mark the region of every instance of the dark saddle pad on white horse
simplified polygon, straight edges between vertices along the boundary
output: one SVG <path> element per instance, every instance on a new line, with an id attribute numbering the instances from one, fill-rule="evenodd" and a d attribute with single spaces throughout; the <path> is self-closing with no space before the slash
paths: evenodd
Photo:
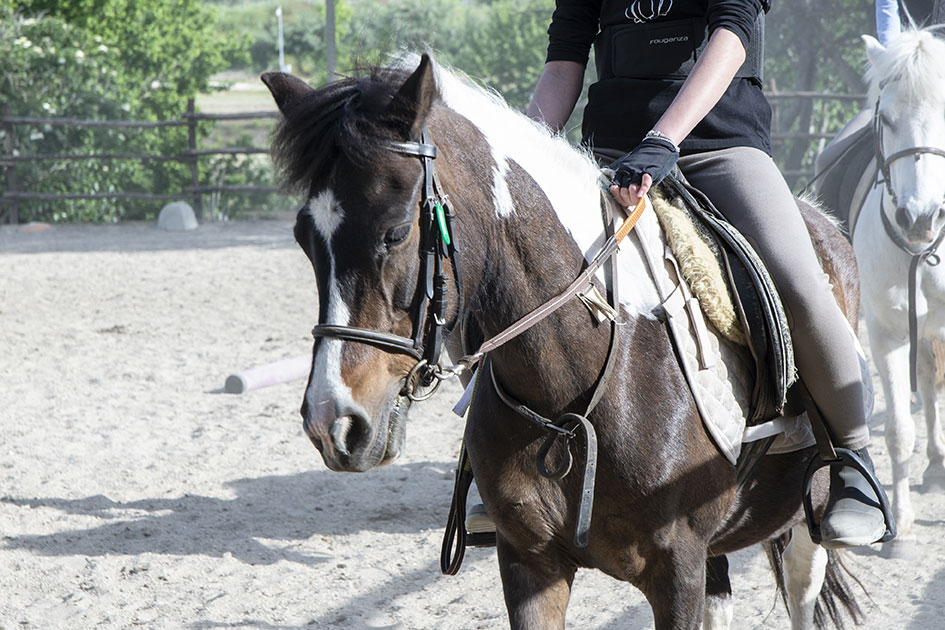
<path id="1" fill-rule="evenodd" d="M 858 193 L 865 173 L 876 156 L 873 131 L 871 127 L 867 127 L 846 139 L 839 155 L 833 163 L 825 165 L 816 187 L 817 196 L 821 204 L 832 211 L 834 215 L 840 220 L 846 234 L 851 237 L 863 198 L 856 200 L 856 196 L 865 197 L 862 193 Z M 852 207 L 857 200 L 857 208 Z"/>

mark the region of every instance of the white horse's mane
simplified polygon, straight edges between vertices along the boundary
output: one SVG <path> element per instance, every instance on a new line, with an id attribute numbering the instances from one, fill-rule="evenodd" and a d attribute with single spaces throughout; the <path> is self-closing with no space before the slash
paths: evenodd
<path id="1" fill-rule="evenodd" d="M 869 102 L 876 102 L 884 81 L 895 80 L 903 98 L 915 103 L 937 102 L 945 104 L 945 41 L 933 34 L 934 27 L 926 28 L 907 28 L 890 40 L 883 53 L 872 57 L 865 77 L 869 85 Z"/>

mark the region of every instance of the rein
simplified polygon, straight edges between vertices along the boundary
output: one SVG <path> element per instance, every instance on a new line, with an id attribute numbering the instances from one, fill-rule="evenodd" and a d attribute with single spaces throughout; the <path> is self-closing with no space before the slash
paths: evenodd
<path id="1" fill-rule="evenodd" d="M 918 288 L 918 273 L 920 264 L 924 262 L 931 266 L 936 266 L 942 262 L 937 250 L 945 239 L 945 226 L 941 229 L 931 246 L 917 253 L 904 238 L 893 227 L 884 210 L 884 196 L 881 192 L 879 202 L 879 212 L 884 230 L 894 245 L 910 256 L 910 262 L 908 276 L 908 307 L 910 356 L 910 383 L 912 392 L 917 392 L 918 322 L 916 304 Z M 925 153 L 945 157 L 945 150 L 934 147 L 921 146 L 904 149 L 893 154 L 887 158 L 883 152 L 883 122 L 879 110 L 879 100 L 877 100 L 873 117 L 876 158 L 885 191 L 890 197 L 896 208 L 900 208 L 897 196 L 892 187 L 890 166 L 895 160 L 914 155 L 916 159 Z"/>
<path id="2" fill-rule="evenodd" d="M 337 338 L 372 345 L 387 351 L 407 355 L 418 361 L 405 379 L 403 394 L 414 402 L 430 398 L 443 381 L 473 368 L 491 352 L 529 329 L 556 311 L 570 299 L 591 287 L 595 273 L 616 253 L 621 242 L 635 226 L 645 209 L 645 200 L 641 199 L 616 231 L 610 232 L 602 248 L 577 277 L 564 291 L 481 344 L 477 350 L 460 358 L 454 366 L 443 366 L 438 363 L 445 334 L 449 334 L 463 313 L 463 293 L 458 252 L 455 242 L 453 224 L 455 217 L 448 204 L 448 196 L 440 192 L 433 164 L 438 152 L 423 129 L 420 142 L 390 142 L 385 146 L 390 151 L 419 158 L 424 166 L 424 193 L 420 202 L 421 220 L 421 267 L 418 285 L 419 299 L 413 334 L 410 338 L 376 330 L 344 325 L 318 324 L 312 330 L 313 337 Z M 575 534 L 575 544 L 581 548 L 588 544 L 597 462 L 597 439 L 595 430 L 587 418 L 602 398 L 615 363 L 616 323 L 612 318 L 610 337 L 604 368 L 597 378 L 590 400 L 583 414 L 568 412 L 553 422 L 512 398 L 500 385 L 490 363 L 489 370 L 494 390 L 505 405 L 549 433 L 538 452 L 537 465 L 540 473 L 547 478 L 562 478 L 570 472 L 573 460 L 570 450 L 570 440 L 577 438 L 580 431 L 584 437 L 584 473 Z M 446 572 L 457 571 L 465 545 L 465 532 L 458 532 L 466 514 L 457 515 L 452 508 L 448 529 L 455 529 L 458 544 L 455 558 L 441 560 Z M 448 277 L 443 268 L 443 259 L 450 259 L 459 302 L 453 324 L 448 326 L 446 318 Z M 551 449 L 559 438 L 564 440 L 564 457 L 557 467 L 550 471 L 546 461 Z M 616 264 L 610 261 L 608 297 L 612 307 L 617 305 Z M 606 230 L 612 231 L 612 221 L 605 220 Z"/>

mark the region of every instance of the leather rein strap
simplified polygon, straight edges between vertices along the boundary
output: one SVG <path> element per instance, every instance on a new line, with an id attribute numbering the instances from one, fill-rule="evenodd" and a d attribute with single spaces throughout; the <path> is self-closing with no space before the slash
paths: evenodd
<path id="1" fill-rule="evenodd" d="M 616 263 L 611 260 L 621 242 L 635 226 L 645 209 L 645 199 L 641 199 L 616 231 L 610 233 L 602 248 L 573 282 L 561 293 L 483 343 L 478 350 L 461 358 L 456 365 L 443 368 L 438 363 L 444 337 L 453 329 L 446 322 L 446 295 L 448 279 L 441 260 L 448 258 L 452 264 L 459 303 L 454 323 L 460 320 L 463 312 L 463 291 L 453 227 L 454 215 L 448 206 L 448 196 L 440 193 L 433 162 L 437 154 L 436 147 L 429 142 L 427 130 L 423 129 L 420 142 L 391 142 L 386 146 L 391 151 L 419 158 L 424 166 L 424 194 L 421 200 L 421 271 L 418 283 L 419 301 L 412 338 L 380 331 L 345 325 L 319 324 L 312 329 L 312 336 L 336 338 L 373 345 L 388 351 L 408 355 L 419 361 L 405 380 L 404 394 L 414 401 L 428 399 L 442 381 L 472 368 L 490 352 L 505 344 L 549 316 L 573 297 L 592 286 L 594 275 L 606 262 L 610 268 L 608 295 L 612 307 L 618 307 Z M 537 463 L 540 473 L 549 478 L 562 478 L 571 470 L 570 440 L 576 438 L 579 430 L 584 436 L 585 466 L 575 534 L 575 544 L 581 548 L 588 544 L 597 462 L 597 439 L 595 429 L 587 419 L 603 396 L 615 363 L 617 338 L 616 322 L 612 320 L 609 343 L 604 367 L 596 382 L 589 402 L 583 414 L 565 413 L 556 421 L 548 420 L 510 397 L 500 385 L 491 366 L 492 383 L 497 394 L 506 405 L 550 434 L 539 449 Z M 548 470 L 547 457 L 557 438 L 565 439 L 563 461 L 553 470 Z M 457 569 L 462 557 L 462 549 L 457 549 L 457 559 L 443 564 Z M 613 225 L 607 210 L 605 224 L 609 232 Z M 430 388 L 424 394 L 416 393 L 422 388 Z"/>
<path id="2" fill-rule="evenodd" d="M 917 253 L 904 238 L 895 229 L 884 211 L 884 196 L 881 190 L 879 202 L 879 211 L 883 227 L 887 235 L 896 246 L 911 257 L 908 274 L 909 344 L 910 378 L 911 392 L 917 392 L 918 321 L 916 304 L 918 288 L 918 273 L 920 264 L 925 262 L 931 266 L 937 266 L 942 261 L 937 251 L 945 238 L 945 225 L 940 231 L 933 243 L 925 249 Z M 895 207 L 899 207 L 898 199 L 892 187 L 890 169 L 892 163 L 901 158 L 913 156 L 917 159 L 923 154 L 931 154 L 945 157 L 945 150 L 924 146 L 909 148 L 899 151 L 886 158 L 883 153 L 883 142 L 882 137 L 884 125 L 879 110 L 879 101 L 877 101 L 874 112 L 875 153 L 885 191 L 889 195 Z"/>
<path id="3" fill-rule="evenodd" d="M 457 369 L 469 369 L 477 363 L 489 352 L 503 345 L 550 315 L 564 305 L 568 300 L 589 287 L 594 275 L 601 266 L 613 256 L 621 242 L 635 226 L 645 209 L 645 200 L 642 198 L 615 232 L 611 234 L 598 253 L 576 279 L 560 294 L 535 309 L 504 330 L 487 340 L 474 352 L 459 359 Z"/>
<path id="4" fill-rule="evenodd" d="M 918 253 L 911 249 L 906 241 L 895 231 L 883 209 L 883 198 L 881 194 L 879 210 L 883 226 L 890 240 L 900 249 L 911 256 L 908 274 L 908 307 L 910 351 L 909 355 L 910 367 L 910 383 L 912 392 L 917 392 L 918 319 L 916 306 L 918 287 L 918 273 L 920 264 L 925 262 L 931 266 L 937 266 L 941 261 L 941 257 L 936 251 L 945 239 L 945 227 L 941 230 L 933 243 L 926 249 Z"/>
<path id="5" fill-rule="evenodd" d="M 518 401 L 508 394 L 497 379 L 491 361 L 487 364 L 494 390 L 504 404 L 534 425 L 548 433 L 536 456 L 536 463 L 541 476 L 552 479 L 562 478 L 570 472 L 573 462 L 570 445 L 572 439 L 583 435 L 584 467 L 576 520 L 574 541 L 576 546 L 584 548 L 588 545 L 596 478 L 598 445 L 596 431 L 588 418 L 602 398 L 610 379 L 616 362 L 618 337 L 615 320 L 611 320 L 609 342 L 604 366 L 597 379 L 590 398 L 582 414 L 567 412 L 555 420 L 544 417 Z M 616 249 L 616 244 L 625 237 L 636 223 L 646 204 L 642 199 L 628 218 L 616 232 L 610 234 L 613 224 L 606 201 L 602 198 L 605 228 L 609 231 L 607 244 L 574 283 L 560 295 L 544 306 L 552 305 L 563 296 L 569 297 L 578 291 L 570 292 L 572 287 L 587 288 L 578 281 L 588 282 L 588 270 L 595 270 L 607 260 L 609 274 L 607 292 L 609 304 L 615 309 L 619 309 L 617 265 L 610 257 Z M 553 470 L 548 467 L 548 456 L 557 439 L 563 439 L 563 458 Z M 553 311 L 541 307 L 519 322 L 535 324 Z M 514 326 L 506 331 L 513 331 L 509 339 L 518 334 Z"/>

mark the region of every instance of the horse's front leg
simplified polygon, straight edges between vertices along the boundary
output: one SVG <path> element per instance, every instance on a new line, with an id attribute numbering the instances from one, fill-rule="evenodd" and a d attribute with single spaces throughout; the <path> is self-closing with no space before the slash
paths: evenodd
<path id="1" fill-rule="evenodd" d="M 936 366 L 935 357 L 931 344 L 926 340 L 922 340 L 919 356 L 919 387 L 923 402 L 928 437 L 927 444 L 928 465 L 923 474 L 922 492 L 945 492 L 945 439 L 940 416 L 937 411 L 936 398 L 935 370 Z"/>
<path id="2" fill-rule="evenodd" d="M 698 540 L 678 537 L 670 545 L 664 546 L 655 554 L 647 558 L 642 580 L 635 582 L 647 599 L 653 611 L 655 630 L 698 630 L 704 619 L 707 556 L 705 544 L 700 545 Z"/>
<path id="3" fill-rule="evenodd" d="M 565 616 L 576 568 L 564 558 L 556 558 L 552 552 L 536 553 L 516 550 L 498 534 L 497 539 L 497 553 L 505 600 L 512 630 L 563 630 L 565 626 Z"/>
<path id="4" fill-rule="evenodd" d="M 915 446 L 915 425 L 911 413 L 911 389 L 909 377 L 909 342 L 894 331 L 884 330 L 880 322 L 868 317 L 867 322 L 872 352 L 882 383 L 886 399 L 885 439 L 892 463 L 893 490 L 892 495 L 892 506 L 898 529 L 897 538 L 884 545 L 884 551 L 888 556 L 908 557 L 914 549 L 915 542 L 914 525 L 914 514 L 909 493 L 909 462 Z"/>
<path id="5" fill-rule="evenodd" d="M 806 524 L 800 524 L 792 528 L 790 541 L 783 552 L 783 559 L 787 604 L 792 630 L 808 630 L 814 627 L 814 615 L 817 599 L 823 586 L 828 560 L 826 550 L 812 542 Z"/>
<path id="6" fill-rule="evenodd" d="M 728 630 L 731 626 L 734 614 L 732 596 L 732 590 L 728 572 L 729 566 L 726 556 L 722 555 L 708 558 L 706 564 L 706 576 L 705 603 L 702 630 Z"/>

